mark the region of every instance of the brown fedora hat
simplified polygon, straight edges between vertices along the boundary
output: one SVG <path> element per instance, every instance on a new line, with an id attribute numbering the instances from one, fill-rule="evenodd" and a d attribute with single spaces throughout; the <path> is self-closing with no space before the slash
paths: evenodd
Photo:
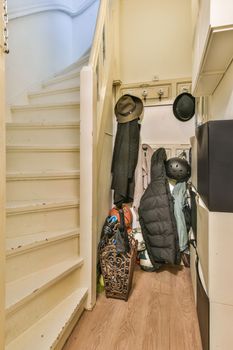
<path id="1" fill-rule="evenodd" d="M 114 111 L 118 122 L 121 123 L 125 123 L 141 117 L 143 110 L 143 103 L 141 99 L 135 96 L 134 96 L 127 94 L 120 97 L 115 106 Z"/>

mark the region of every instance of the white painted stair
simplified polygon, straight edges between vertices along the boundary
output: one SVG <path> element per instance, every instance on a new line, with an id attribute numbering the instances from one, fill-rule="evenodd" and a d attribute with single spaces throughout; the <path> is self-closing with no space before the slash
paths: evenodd
<path id="1" fill-rule="evenodd" d="M 78 85 L 76 84 L 80 82 L 80 71 L 78 70 L 73 70 L 75 71 L 68 72 L 53 78 L 54 79 L 51 79 L 42 83 L 42 87 L 47 90 L 51 90 L 55 88 L 64 88 L 69 87 L 67 88 L 75 87 Z"/>
<path id="2" fill-rule="evenodd" d="M 16 123 L 22 122 L 27 123 L 35 122 L 36 123 L 40 122 L 44 123 L 49 122 L 47 123 L 56 122 L 79 122 L 79 115 L 80 107 L 78 102 L 72 102 L 60 103 L 59 98 L 57 103 L 33 104 L 24 105 L 12 106 L 11 111 L 12 121 Z"/>
<path id="3" fill-rule="evenodd" d="M 80 125 L 79 121 L 75 122 L 70 121 L 64 122 L 30 122 L 26 123 L 22 122 L 10 123 L 7 124 L 7 144 L 12 146 L 20 144 L 27 145 L 41 144 L 52 145 L 54 146 L 67 144 L 72 145 L 79 145 L 79 129 Z"/>
<path id="4" fill-rule="evenodd" d="M 80 69 L 89 60 L 87 55 L 78 62 L 67 68 L 55 76 L 43 82 L 40 89 L 28 92 L 28 105 L 11 106 L 11 122 L 7 123 L 7 179 L 6 254 L 6 350 L 38 350 L 61 349 L 75 324 L 78 320 L 85 306 L 88 294 L 88 290 L 83 282 L 82 269 L 85 263 L 80 251 L 79 210 L 80 173 L 79 168 L 79 128 L 80 124 L 79 107 L 79 83 Z"/>
<path id="5" fill-rule="evenodd" d="M 72 100 L 79 102 L 80 92 L 80 91 L 79 87 L 66 87 L 68 88 L 53 89 L 55 88 L 48 90 L 44 89 L 44 91 L 34 91 L 28 94 L 29 102 L 33 104 L 44 103 L 56 103 L 58 99 L 58 97 L 60 102 L 68 102 Z"/>

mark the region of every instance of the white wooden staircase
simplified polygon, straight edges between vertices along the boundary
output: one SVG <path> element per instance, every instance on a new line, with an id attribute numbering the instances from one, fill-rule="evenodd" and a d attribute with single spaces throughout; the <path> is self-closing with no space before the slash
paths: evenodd
<path id="1" fill-rule="evenodd" d="M 41 89 L 29 92 L 27 105 L 11 106 L 12 121 L 7 126 L 7 193 L 6 246 L 6 350 L 38 350 L 61 349 L 67 337 L 83 311 L 87 297 L 87 288 L 83 284 L 81 276 L 85 262 L 80 253 L 79 241 L 81 232 L 79 232 L 79 183 L 80 179 L 79 164 L 79 76 L 81 67 L 88 61 L 86 55 L 82 60 L 42 84 Z"/>

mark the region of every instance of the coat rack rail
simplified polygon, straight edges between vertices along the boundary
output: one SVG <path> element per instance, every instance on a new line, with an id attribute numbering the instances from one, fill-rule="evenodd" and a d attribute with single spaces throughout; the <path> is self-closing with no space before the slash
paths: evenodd
<path id="1" fill-rule="evenodd" d="M 135 83 L 121 84 L 117 92 L 117 99 L 121 96 L 127 94 L 140 98 L 143 102 L 145 108 L 147 107 L 168 106 L 172 106 L 175 99 L 178 95 L 184 92 L 188 92 L 191 93 L 192 84 L 191 82 L 191 78 L 179 78 L 175 79 L 171 79 L 154 81 L 148 81 Z"/>
<path id="2" fill-rule="evenodd" d="M 154 104 L 144 104 L 144 108 L 151 107 L 156 107 L 163 106 L 161 107 L 166 106 L 173 106 L 173 102 L 169 102 L 169 103 Z"/>

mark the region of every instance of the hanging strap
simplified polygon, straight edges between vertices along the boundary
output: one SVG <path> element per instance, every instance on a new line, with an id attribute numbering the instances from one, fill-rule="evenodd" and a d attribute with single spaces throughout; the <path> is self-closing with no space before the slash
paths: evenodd
<path id="1" fill-rule="evenodd" d="M 121 232 L 122 237 L 124 240 L 125 248 L 125 252 L 129 252 L 130 248 L 128 235 L 125 225 L 124 213 L 123 209 L 119 209 L 120 223 L 119 228 L 120 234 Z"/>

